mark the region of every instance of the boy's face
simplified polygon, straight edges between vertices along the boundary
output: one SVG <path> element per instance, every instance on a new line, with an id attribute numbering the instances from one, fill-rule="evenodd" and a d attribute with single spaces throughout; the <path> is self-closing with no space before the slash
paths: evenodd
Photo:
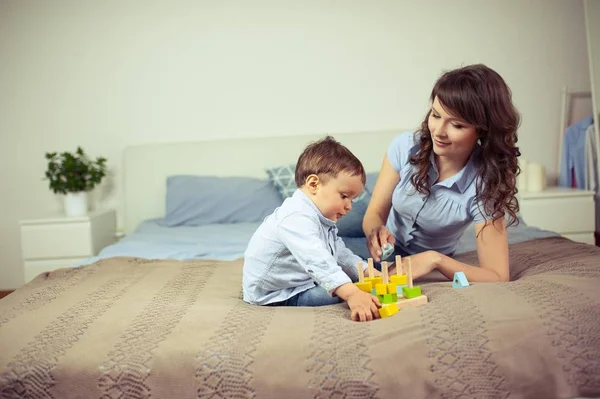
<path id="1" fill-rule="evenodd" d="M 345 215 L 352 209 L 352 200 L 360 194 L 364 187 L 360 175 L 353 176 L 346 172 L 340 172 L 337 177 L 331 177 L 325 180 L 320 179 L 314 175 L 309 176 L 305 185 L 305 191 L 309 196 L 325 217 L 336 222 Z"/>

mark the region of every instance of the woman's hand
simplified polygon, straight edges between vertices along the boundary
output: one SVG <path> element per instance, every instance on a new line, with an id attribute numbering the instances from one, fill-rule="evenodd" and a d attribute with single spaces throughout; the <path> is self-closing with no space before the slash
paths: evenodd
<path id="1" fill-rule="evenodd" d="M 388 243 L 395 244 L 395 239 L 388 229 L 383 225 L 373 229 L 367 238 L 367 245 L 369 252 L 375 261 L 379 263 L 382 253 L 383 253 L 381 248 Z"/>
<path id="2" fill-rule="evenodd" d="M 437 268 L 442 260 L 443 255 L 436 251 L 431 250 L 405 257 L 402 257 L 403 273 L 407 273 L 408 258 L 410 257 L 412 278 L 415 279 L 427 274 Z M 396 273 L 396 267 L 392 268 L 389 273 Z"/>

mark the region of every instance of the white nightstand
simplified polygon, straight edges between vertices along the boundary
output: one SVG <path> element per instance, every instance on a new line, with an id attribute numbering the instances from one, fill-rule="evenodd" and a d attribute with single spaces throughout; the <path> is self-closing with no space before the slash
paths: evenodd
<path id="1" fill-rule="evenodd" d="M 29 281 L 40 273 L 74 265 L 78 262 L 92 256 L 96 256 L 101 249 L 115 242 L 116 220 L 116 212 L 112 210 L 103 210 L 94 212 L 82 217 L 67 217 L 59 215 L 44 218 L 23 220 L 20 222 L 22 255 L 24 263 L 24 272 L 25 282 Z"/>
<path id="2" fill-rule="evenodd" d="M 545 190 L 540 192 L 520 192 L 518 196 L 521 216 L 527 225 L 555 232 L 574 241 L 582 242 L 595 245 L 595 200 L 593 191 L 581 190 L 559 187 L 549 187 Z"/>

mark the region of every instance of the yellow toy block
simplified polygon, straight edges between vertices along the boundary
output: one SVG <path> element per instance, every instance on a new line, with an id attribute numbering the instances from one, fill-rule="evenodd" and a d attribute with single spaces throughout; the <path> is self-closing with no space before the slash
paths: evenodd
<path id="1" fill-rule="evenodd" d="M 378 310 L 381 318 L 384 318 L 389 317 L 393 315 L 399 311 L 399 309 L 396 303 L 394 303 L 387 305 L 383 306 Z"/>
<path id="2" fill-rule="evenodd" d="M 377 284 L 382 284 L 383 282 L 382 278 L 378 276 L 379 277 L 373 277 L 371 278 L 367 277 L 363 280 L 366 282 L 371 282 L 374 288 Z"/>
<path id="3" fill-rule="evenodd" d="M 371 293 L 373 287 L 371 282 L 358 282 L 354 284 L 361 290 L 368 293 Z"/>
<path id="4" fill-rule="evenodd" d="M 386 293 L 389 294 L 393 294 L 397 293 L 396 289 L 396 285 L 392 283 L 390 283 L 386 285 Z"/>
<path id="5" fill-rule="evenodd" d="M 384 284 L 380 283 L 375 285 L 376 294 L 379 295 L 384 295 L 388 293 L 387 290 L 387 286 Z"/>
<path id="6" fill-rule="evenodd" d="M 390 278 L 391 283 L 395 284 L 396 285 L 407 285 L 407 275 L 403 274 L 405 275 L 391 275 Z"/>

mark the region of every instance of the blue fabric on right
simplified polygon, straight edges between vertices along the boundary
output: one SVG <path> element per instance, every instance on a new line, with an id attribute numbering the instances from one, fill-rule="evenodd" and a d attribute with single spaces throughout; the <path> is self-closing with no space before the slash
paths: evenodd
<path id="1" fill-rule="evenodd" d="M 593 122 L 593 116 L 588 116 L 580 121 L 569 126 L 565 131 L 563 142 L 559 175 L 559 186 L 566 187 L 573 187 L 572 169 L 574 170 L 575 180 L 575 187 L 581 188 L 585 188 L 586 184 L 585 143 L 585 135 L 588 128 Z"/>

